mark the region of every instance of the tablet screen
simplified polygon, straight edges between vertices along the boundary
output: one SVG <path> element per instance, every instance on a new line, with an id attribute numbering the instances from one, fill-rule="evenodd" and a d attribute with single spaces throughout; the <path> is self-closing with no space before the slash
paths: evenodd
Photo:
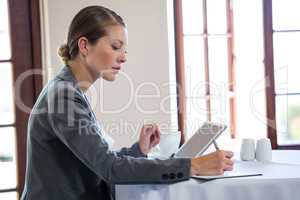
<path id="1" fill-rule="evenodd" d="M 204 152 L 220 134 L 226 129 L 226 125 L 209 122 L 205 122 L 196 132 L 186 143 L 184 143 L 175 155 L 175 157 L 186 158 L 190 158 L 202 155 Z"/>

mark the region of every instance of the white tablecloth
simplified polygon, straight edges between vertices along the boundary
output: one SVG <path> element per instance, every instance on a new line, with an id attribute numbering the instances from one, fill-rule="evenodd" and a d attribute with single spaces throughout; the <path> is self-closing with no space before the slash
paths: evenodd
<path id="1" fill-rule="evenodd" d="M 300 200 L 300 151 L 290 150 L 275 150 L 273 153 L 273 162 L 268 164 L 251 163 L 257 165 L 261 165 L 259 170 L 263 173 L 263 176 L 238 178 L 220 179 L 207 181 L 192 179 L 186 181 L 168 185 L 116 185 L 116 200 L 187 200 L 185 199 L 193 200 Z"/>

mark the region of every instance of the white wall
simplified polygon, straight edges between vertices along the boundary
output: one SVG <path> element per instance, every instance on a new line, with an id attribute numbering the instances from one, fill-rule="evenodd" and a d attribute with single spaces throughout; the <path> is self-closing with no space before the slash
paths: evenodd
<path id="1" fill-rule="evenodd" d="M 132 143 L 137 140 L 140 127 L 143 122 L 158 122 L 163 126 L 174 124 L 173 128 L 176 128 L 175 118 L 168 112 L 163 111 L 161 103 L 166 111 L 170 111 L 170 102 L 168 98 L 171 89 L 166 85 L 170 80 L 169 66 L 171 62 L 174 68 L 174 62 L 169 60 L 170 55 L 169 48 L 169 32 L 172 32 L 172 27 L 168 27 L 167 18 L 168 14 L 167 9 L 167 1 L 159 0 L 90 0 L 86 1 L 78 0 L 44 0 L 42 3 L 43 22 L 42 26 L 44 30 L 43 38 L 44 52 L 44 65 L 48 72 L 51 78 L 58 70 L 62 64 L 57 54 L 57 50 L 60 45 L 66 41 L 67 30 L 72 17 L 82 8 L 89 5 L 103 5 L 119 13 L 124 19 L 128 28 L 129 41 L 128 52 L 128 61 L 123 68 L 123 73 L 114 83 L 100 81 L 96 82 L 94 87 L 88 93 L 97 116 L 98 120 L 103 123 L 106 132 L 115 139 L 114 149 L 123 146 L 128 146 Z M 151 95 L 154 97 L 148 98 L 141 98 L 137 95 Z M 152 111 L 152 113 L 146 113 L 142 110 Z M 114 113 L 108 113 L 112 111 L 118 111 Z"/>

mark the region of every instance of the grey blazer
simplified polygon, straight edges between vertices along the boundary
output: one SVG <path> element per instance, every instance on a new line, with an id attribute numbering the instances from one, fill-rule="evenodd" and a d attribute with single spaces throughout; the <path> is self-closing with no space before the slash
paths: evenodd
<path id="1" fill-rule="evenodd" d="M 162 184 L 172 183 L 189 179 L 190 167 L 190 159 L 179 159 L 157 160 L 149 159 L 141 152 L 137 143 L 130 148 L 124 148 L 117 152 L 111 151 L 106 141 L 102 136 L 101 129 L 85 95 L 77 86 L 76 80 L 69 67 L 64 67 L 58 75 L 45 86 L 32 110 L 28 124 L 27 161 L 25 187 L 21 199 L 26 200 L 92 200 L 113 199 L 110 186 L 114 184 L 151 184 L 155 183 Z"/>

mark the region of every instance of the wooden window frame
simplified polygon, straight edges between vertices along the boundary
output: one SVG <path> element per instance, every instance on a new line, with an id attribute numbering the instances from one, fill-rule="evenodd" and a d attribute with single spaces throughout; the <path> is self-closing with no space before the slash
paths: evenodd
<path id="1" fill-rule="evenodd" d="M 272 4 L 272 0 L 263 0 L 263 16 L 264 38 L 264 62 L 265 68 L 266 86 L 266 94 L 267 116 L 267 134 L 271 141 L 272 147 L 274 149 L 300 149 L 300 145 L 278 145 L 277 139 L 276 122 L 276 101 L 275 97 L 276 97 L 275 87 L 274 64 L 274 59 L 273 36 L 274 31 L 273 28 L 273 19 Z M 291 32 L 291 30 L 286 30 L 284 31 L 275 31 L 278 32 Z M 297 31 L 296 29 L 292 31 Z"/>
<path id="2" fill-rule="evenodd" d="M 184 44 L 183 19 L 182 12 L 182 0 L 174 0 L 174 7 L 175 47 L 176 65 L 177 91 L 178 96 L 177 100 L 178 108 L 178 117 L 179 129 L 181 132 L 181 145 L 185 140 L 185 132 L 184 134 L 185 127 L 186 111 L 185 104 L 186 106 L 185 91 L 185 79 Z M 233 47 L 234 49 L 233 19 L 232 0 L 226 0 L 227 34 L 227 42 L 228 50 L 227 48 L 228 56 L 228 72 L 229 91 L 234 94 L 235 90 L 235 77 L 234 58 Z M 204 57 L 205 77 L 205 81 L 209 83 L 209 70 L 208 37 L 209 37 L 207 29 L 207 0 L 203 0 L 203 27 Z M 236 137 L 236 96 L 233 94 L 230 98 L 230 129 L 231 137 L 234 138 Z M 206 102 L 207 110 L 207 120 L 211 122 L 211 110 L 210 89 L 209 85 L 210 84 L 206 84 L 206 89 L 205 93 L 208 98 Z"/>
<path id="3" fill-rule="evenodd" d="M 12 54 L 10 60 L 2 60 L 2 62 L 11 62 L 13 70 L 13 78 L 14 84 L 17 79 L 23 72 L 30 70 L 38 70 L 42 71 L 41 35 L 40 26 L 40 13 L 39 0 L 8 0 L 9 20 Z M 16 127 L 16 146 L 17 180 L 17 188 L 9 188 L 4 190 L 0 190 L 0 193 L 17 192 L 19 198 L 24 188 L 26 163 L 27 125 L 29 114 L 21 110 L 15 102 L 15 123 L 8 125 Z M 14 90 L 14 96 L 19 95 L 26 106 L 32 108 L 42 88 L 43 84 L 41 75 L 33 75 L 23 81 L 20 91 L 16 91 L 16 86 L 13 84 Z M 17 92 L 21 92 L 21 94 L 17 94 Z"/>
<path id="4" fill-rule="evenodd" d="M 184 56 L 184 44 L 183 27 L 182 6 L 182 0 L 174 0 L 174 17 L 175 39 L 175 56 L 176 70 L 177 92 L 177 97 L 178 119 L 178 125 L 179 129 L 181 132 L 181 136 L 180 145 L 182 145 L 185 141 L 185 134 L 184 130 L 185 130 L 186 109 L 185 94 L 185 77 Z"/>

